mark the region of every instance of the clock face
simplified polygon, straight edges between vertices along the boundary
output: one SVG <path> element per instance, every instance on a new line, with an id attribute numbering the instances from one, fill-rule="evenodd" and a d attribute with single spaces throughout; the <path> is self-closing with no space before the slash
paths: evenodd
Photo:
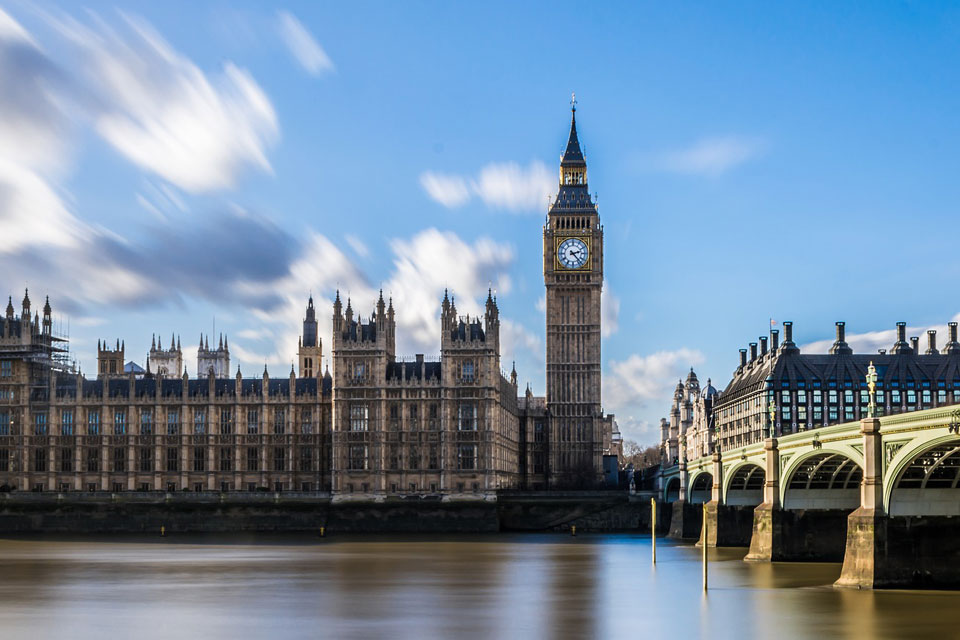
<path id="1" fill-rule="evenodd" d="M 588 247 L 580 238 L 566 238 L 559 246 L 557 252 L 557 257 L 558 261 L 564 268 L 571 269 L 580 269 L 586 264 L 589 256 Z"/>

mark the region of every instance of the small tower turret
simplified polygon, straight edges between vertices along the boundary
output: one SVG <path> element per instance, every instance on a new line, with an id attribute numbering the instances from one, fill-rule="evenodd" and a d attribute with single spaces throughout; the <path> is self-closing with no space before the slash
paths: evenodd
<path id="1" fill-rule="evenodd" d="M 303 323 L 303 330 L 299 340 L 298 354 L 300 377 L 320 377 L 320 367 L 322 355 L 322 344 L 318 334 L 318 326 L 312 294 L 309 298 Z M 335 303 L 335 318 L 338 313 L 339 297 Z"/>

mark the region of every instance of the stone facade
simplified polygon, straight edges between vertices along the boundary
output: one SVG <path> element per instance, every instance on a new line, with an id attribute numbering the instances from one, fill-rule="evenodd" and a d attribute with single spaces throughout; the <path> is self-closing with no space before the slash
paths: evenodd
<path id="1" fill-rule="evenodd" d="M 598 483 L 602 467 L 602 456 L 613 432 L 613 419 L 604 416 L 601 399 L 601 294 L 603 282 L 603 227 L 600 223 L 598 209 L 588 190 L 586 164 L 578 139 L 574 106 L 569 139 L 560 164 L 560 185 L 558 194 L 550 206 L 543 230 L 543 268 L 546 291 L 546 396 L 549 451 L 548 472 L 550 484 L 554 486 L 589 486 Z"/>
<path id="2" fill-rule="evenodd" d="M 333 330 L 334 393 L 333 400 L 333 443 L 334 493 L 339 496 L 398 494 L 490 494 L 498 489 L 519 488 L 519 420 L 515 374 L 510 381 L 500 372 L 499 309 L 489 292 L 483 319 L 458 316 L 455 302 L 445 295 L 441 311 L 441 359 L 428 362 L 422 355 L 399 361 L 395 354 L 396 326 L 392 300 L 386 304 L 381 295 L 370 318 L 355 318 L 350 299 L 344 311 L 338 294 L 334 307 Z"/>
<path id="3" fill-rule="evenodd" d="M 394 306 L 380 296 L 370 317 L 355 316 L 350 299 L 344 309 L 338 293 L 333 306 L 332 372 L 320 373 L 323 353 L 312 296 L 308 301 L 298 348 L 299 376 L 293 366 L 288 377 L 272 379 L 266 369 L 260 378 L 231 377 L 228 338 L 221 334 L 214 346 L 202 334 L 197 353 L 197 377 L 189 377 L 178 338 L 165 350 L 154 335 L 145 368 L 125 360 L 125 343 L 98 343 L 98 377 L 90 381 L 65 361 L 65 342 L 53 334 L 49 303 L 31 320 L 28 295 L 18 317 L 10 300 L 0 336 L 0 484 L 10 489 L 109 491 L 230 491 L 235 490 L 330 491 L 337 500 L 407 496 L 483 498 L 503 489 L 592 488 L 601 482 L 604 456 L 619 456 L 620 443 L 613 415 L 603 415 L 600 392 L 601 291 L 603 279 L 603 230 L 586 182 L 586 168 L 573 119 L 561 165 L 559 187 L 543 229 L 547 344 L 545 398 L 518 393 L 516 372 L 502 373 L 499 307 L 489 290 L 483 317 L 459 316 L 454 299 L 446 294 L 440 305 L 440 359 L 397 357 Z"/>

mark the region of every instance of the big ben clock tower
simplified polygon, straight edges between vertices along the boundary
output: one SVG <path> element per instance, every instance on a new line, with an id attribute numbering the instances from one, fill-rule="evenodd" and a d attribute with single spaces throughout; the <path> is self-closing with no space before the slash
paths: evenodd
<path id="1" fill-rule="evenodd" d="M 598 210 L 588 191 L 586 163 L 578 139 L 576 125 L 576 103 L 573 99 L 570 134 L 560 165 L 558 194 L 551 204 L 543 231 L 543 267 L 546 292 L 546 398 L 549 420 L 549 482 L 551 486 L 589 486 L 601 478 L 604 422 L 601 401 L 601 292 L 603 280 L 603 229 L 599 222 Z"/>

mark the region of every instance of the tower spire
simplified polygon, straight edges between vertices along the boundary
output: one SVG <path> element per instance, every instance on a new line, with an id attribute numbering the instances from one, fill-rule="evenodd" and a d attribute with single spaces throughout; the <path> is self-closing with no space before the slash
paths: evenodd
<path id="1" fill-rule="evenodd" d="M 578 167 L 585 167 L 585 161 L 578 138 L 576 126 L 576 104 L 575 93 L 571 101 L 571 126 L 569 135 L 567 145 L 561 160 L 561 166 Z"/>

